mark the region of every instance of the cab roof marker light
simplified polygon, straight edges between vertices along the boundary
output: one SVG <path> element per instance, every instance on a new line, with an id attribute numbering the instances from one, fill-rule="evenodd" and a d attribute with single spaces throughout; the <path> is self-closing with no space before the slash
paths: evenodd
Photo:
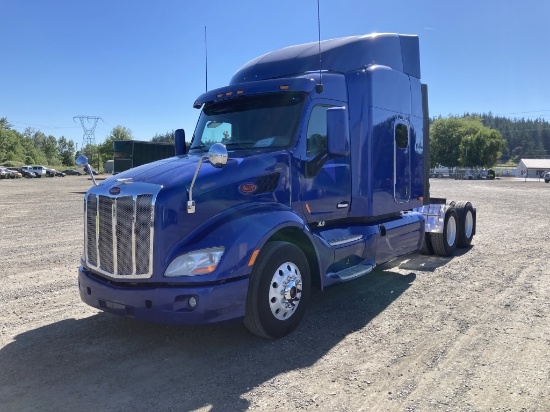
<path id="1" fill-rule="evenodd" d="M 280 85 L 279 88 L 281 90 L 287 90 L 291 87 L 288 85 Z"/>
<path id="2" fill-rule="evenodd" d="M 226 96 L 230 96 L 234 93 L 231 91 L 227 92 L 225 94 Z"/>
<path id="3" fill-rule="evenodd" d="M 219 93 L 215 96 L 218 98 L 219 98 L 223 97 L 223 93 Z"/>
<path id="4" fill-rule="evenodd" d="M 236 94 L 239 95 L 244 94 L 244 90 L 237 90 Z"/>

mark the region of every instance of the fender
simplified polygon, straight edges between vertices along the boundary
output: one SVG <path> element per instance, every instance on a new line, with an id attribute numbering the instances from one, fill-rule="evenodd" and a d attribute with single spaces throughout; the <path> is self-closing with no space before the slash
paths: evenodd
<path id="1" fill-rule="evenodd" d="M 249 276 L 253 267 L 248 264 L 255 249 L 261 249 L 270 238 L 283 229 L 291 227 L 300 230 L 314 246 L 314 241 L 307 225 L 292 209 L 287 206 L 275 203 L 249 203 L 241 207 L 233 208 L 205 222 L 194 230 L 188 237 L 174 247 L 163 266 L 167 267 L 171 260 L 184 253 L 207 248 L 221 246 L 225 247 L 225 251 L 219 266 L 212 274 L 200 276 L 181 278 L 178 283 L 183 282 L 187 284 L 206 283 L 218 283 Z M 316 253 L 317 264 L 319 264 L 319 258 Z"/>

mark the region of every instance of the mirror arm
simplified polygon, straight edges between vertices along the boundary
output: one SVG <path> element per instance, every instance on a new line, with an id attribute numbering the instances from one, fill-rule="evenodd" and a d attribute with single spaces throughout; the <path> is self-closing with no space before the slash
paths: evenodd
<path id="1" fill-rule="evenodd" d="M 76 160 L 77 165 L 81 165 L 86 167 L 88 170 L 91 176 L 94 186 L 97 186 L 97 183 L 95 179 L 93 174 L 93 170 L 91 166 L 89 165 L 87 157 L 83 155 L 80 155 Z"/>
<path id="2" fill-rule="evenodd" d="M 97 186 L 97 183 L 93 174 L 93 171 L 89 164 L 87 164 L 88 169 L 90 172 L 90 173 L 94 186 Z"/>
<path id="3" fill-rule="evenodd" d="M 189 199 L 187 203 L 187 212 L 191 214 L 196 212 L 195 211 L 195 203 L 193 199 L 192 198 L 192 191 L 199 171 L 203 161 L 208 157 L 204 156 L 199 160 L 199 162 L 196 169 L 189 189 Z"/>
<path id="4" fill-rule="evenodd" d="M 211 146 L 207 156 L 202 156 L 199 161 L 189 189 L 189 199 L 187 203 L 187 212 L 191 214 L 191 213 L 195 213 L 195 203 L 192 197 L 192 191 L 199 171 L 204 160 L 207 159 L 209 160 L 213 167 L 218 168 L 226 166 L 228 156 L 226 146 L 220 143 L 216 143 Z"/>

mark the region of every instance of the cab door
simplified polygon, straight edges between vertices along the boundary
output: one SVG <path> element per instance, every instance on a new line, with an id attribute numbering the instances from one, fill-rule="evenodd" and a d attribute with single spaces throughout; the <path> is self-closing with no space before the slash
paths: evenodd
<path id="1" fill-rule="evenodd" d="M 308 223 L 318 223 L 347 217 L 349 212 L 351 195 L 350 155 L 335 158 L 327 156 L 327 110 L 334 105 L 324 104 L 317 104 L 310 110 L 305 140 L 305 157 L 302 163 L 303 169 L 300 179 L 300 190 L 303 212 Z"/>

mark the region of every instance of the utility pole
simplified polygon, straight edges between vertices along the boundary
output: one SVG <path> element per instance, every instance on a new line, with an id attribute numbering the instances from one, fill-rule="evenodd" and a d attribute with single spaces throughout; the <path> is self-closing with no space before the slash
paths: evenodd
<path id="1" fill-rule="evenodd" d="M 102 118 L 98 116 L 91 116 L 79 115 L 72 118 L 76 123 L 76 119 L 79 119 L 84 132 L 82 144 L 81 148 L 84 153 L 89 145 L 95 146 L 95 129 L 99 120 L 102 120 Z M 98 170 L 99 168 L 99 152 L 98 150 Z M 85 124 L 85 120 L 87 121 Z"/>

